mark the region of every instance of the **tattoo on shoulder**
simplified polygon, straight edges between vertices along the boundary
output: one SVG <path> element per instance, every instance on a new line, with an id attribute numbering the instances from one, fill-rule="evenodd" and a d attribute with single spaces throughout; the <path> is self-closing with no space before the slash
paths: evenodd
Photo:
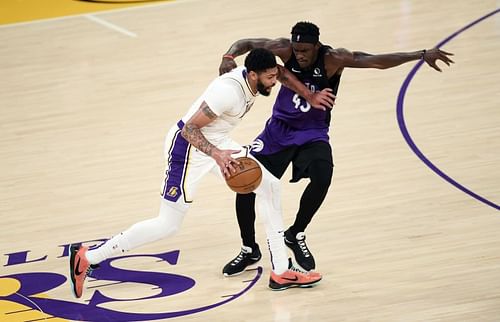
<path id="1" fill-rule="evenodd" d="M 202 111 L 207 117 L 211 119 L 215 119 L 217 116 L 209 107 L 208 105 L 204 104 L 204 106 L 202 106 Z"/>

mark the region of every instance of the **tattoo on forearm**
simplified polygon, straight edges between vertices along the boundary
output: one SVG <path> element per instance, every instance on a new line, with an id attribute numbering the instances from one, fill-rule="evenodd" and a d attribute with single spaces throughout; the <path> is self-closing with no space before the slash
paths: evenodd
<path id="1" fill-rule="evenodd" d="M 201 131 L 201 129 L 198 125 L 188 122 L 187 122 L 181 131 L 181 135 L 193 146 L 199 150 L 210 156 L 215 146 L 208 141 L 205 137 Z M 211 120 L 217 119 L 217 116 L 204 101 L 200 107 L 201 112 L 205 116 Z"/>
<path id="2" fill-rule="evenodd" d="M 182 129 L 181 134 L 189 143 L 201 151 L 210 156 L 215 146 L 208 141 L 201 132 L 200 128 L 195 125 L 187 123 Z M 208 111 L 213 114 L 209 108 Z"/>

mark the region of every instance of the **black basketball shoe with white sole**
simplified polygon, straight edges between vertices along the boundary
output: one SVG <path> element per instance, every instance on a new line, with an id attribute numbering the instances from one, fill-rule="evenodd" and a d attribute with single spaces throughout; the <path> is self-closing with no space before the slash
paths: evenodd
<path id="1" fill-rule="evenodd" d="M 223 271 L 223 276 L 232 276 L 240 274 L 245 271 L 247 267 L 258 262 L 262 256 L 258 244 L 252 249 L 252 247 L 242 246 L 240 253 L 232 260 L 224 266 Z"/>
<path id="2" fill-rule="evenodd" d="M 305 242 L 305 233 L 301 232 L 297 233 L 294 237 L 289 228 L 284 234 L 285 238 L 285 242 L 286 246 L 290 248 L 293 251 L 296 262 L 300 267 L 306 271 L 310 271 L 315 269 L 315 262 L 314 258 L 312 254 L 308 248 Z"/>

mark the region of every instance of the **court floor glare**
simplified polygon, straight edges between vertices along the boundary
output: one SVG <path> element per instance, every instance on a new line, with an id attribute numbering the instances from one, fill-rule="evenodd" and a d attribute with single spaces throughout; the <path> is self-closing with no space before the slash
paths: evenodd
<path id="1" fill-rule="evenodd" d="M 410 321 L 467 321 L 490 322 L 500 321 L 500 130 L 500 91 L 500 15 L 497 1 L 310 1 L 183 1 L 152 3 L 122 10 L 75 14 L 65 18 L 0 25 L 0 143 L 0 321 L 260 321 L 264 322 L 357 321 L 405 322 Z M 232 278 L 222 277 L 222 266 L 239 252 L 240 240 L 234 210 L 234 194 L 213 175 L 205 178 L 178 234 L 107 261 L 88 281 L 82 299 L 73 298 L 68 280 L 68 245 L 74 243 L 97 244 L 137 222 L 157 215 L 164 170 L 163 139 L 170 126 L 180 118 L 218 72 L 221 56 L 234 40 L 249 37 L 287 37 L 293 24 L 304 19 L 319 25 L 323 44 L 374 53 L 413 51 L 443 43 L 442 49 L 454 53 L 455 64 L 439 73 L 424 65 L 415 71 L 416 61 L 388 70 L 344 69 L 330 131 L 335 157 L 335 175 L 327 198 L 305 233 L 323 280 L 313 288 L 274 292 L 266 288 L 271 267 L 267 251 L 255 269 Z M 246 145 L 259 133 L 270 114 L 277 87 L 270 98 L 260 97 L 232 137 Z M 282 180 L 285 225 L 292 224 L 305 182 L 289 184 L 289 171 Z M 262 224 L 257 222 L 257 240 L 264 251 L 266 242 Z"/>

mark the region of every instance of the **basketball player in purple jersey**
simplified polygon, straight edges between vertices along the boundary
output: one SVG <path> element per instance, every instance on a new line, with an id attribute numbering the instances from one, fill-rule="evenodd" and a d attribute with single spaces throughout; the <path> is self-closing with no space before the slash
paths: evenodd
<path id="1" fill-rule="evenodd" d="M 303 178 L 311 179 L 302 195 L 294 223 L 284 233 L 285 243 L 293 252 L 297 263 L 306 271 L 315 269 L 315 260 L 305 242 L 305 231 L 326 196 L 333 174 L 333 157 L 328 134 L 331 118 L 331 109 L 314 108 L 298 94 L 287 88 L 282 86 L 275 101 L 272 116 L 266 123 L 263 131 L 255 140 L 252 147 L 252 153 L 274 176 L 281 178 L 289 164 L 293 163 L 291 182 L 296 182 Z M 311 22 L 298 22 L 292 29 L 290 38 L 268 39 L 264 38 L 239 40 L 233 43 L 223 58 L 219 69 L 220 75 L 236 67 L 234 58 L 254 48 L 266 48 L 281 58 L 287 68 L 313 92 L 330 88 L 336 96 L 343 68 L 375 68 L 382 69 L 391 68 L 412 61 L 423 59 L 430 66 L 439 71 L 436 61 L 440 60 L 448 65 L 453 62 L 448 56 L 453 54 L 435 48 L 421 51 L 374 55 L 357 51 L 352 52 L 343 48 L 333 48 L 319 42 L 319 28 Z M 236 194 L 236 209 L 243 245 L 239 254 L 223 268 L 223 275 L 230 276 L 243 272 L 247 266 L 255 263 L 262 257 L 255 239 L 254 223 L 255 219 L 255 194 Z"/>

